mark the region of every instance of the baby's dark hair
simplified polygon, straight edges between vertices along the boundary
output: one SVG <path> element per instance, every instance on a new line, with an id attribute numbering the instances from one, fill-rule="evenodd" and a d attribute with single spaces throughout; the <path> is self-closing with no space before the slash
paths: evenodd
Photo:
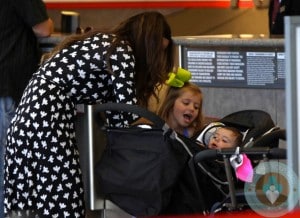
<path id="1" fill-rule="evenodd" d="M 235 141 L 235 145 L 236 147 L 241 145 L 243 141 L 243 135 L 240 131 L 240 130 L 234 127 L 230 126 L 223 126 L 218 128 L 222 128 L 232 131 L 233 133 L 236 137 Z"/>

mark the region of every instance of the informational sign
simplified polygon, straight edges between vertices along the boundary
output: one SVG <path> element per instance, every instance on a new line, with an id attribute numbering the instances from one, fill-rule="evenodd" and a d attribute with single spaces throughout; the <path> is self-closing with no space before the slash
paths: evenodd
<path id="1" fill-rule="evenodd" d="M 237 87 L 269 88 L 284 88 L 285 78 L 285 54 L 282 47 L 281 49 L 275 48 L 235 48 L 237 47 L 228 48 L 208 47 L 210 48 L 201 47 L 203 48 L 193 47 L 182 47 L 182 66 L 192 72 L 192 82 L 193 82 L 202 86 Z"/>

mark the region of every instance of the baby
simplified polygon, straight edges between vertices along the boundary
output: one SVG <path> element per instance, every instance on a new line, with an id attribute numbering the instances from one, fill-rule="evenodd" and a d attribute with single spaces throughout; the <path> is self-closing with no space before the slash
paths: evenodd
<path id="1" fill-rule="evenodd" d="M 242 142 L 242 133 L 237 129 L 233 127 L 223 126 L 218 128 L 216 128 L 218 129 L 214 132 L 209 141 L 208 146 L 209 149 L 219 149 L 234 148 L 240 146 Z M 246 155 L 247 154 L 239 154 L 235 155 L 230 156 L 230 162 L 232 166 L 235 170 L 236 176 L 239 179 L 246 182 L 252 182 L 253 176 L 253 168 L 251 164 L 251 162 Z"/>
<path id="2" fill-rule="evenodd" d="M 241 145 L 242 141 L 242 135 L 240 131 L 233 127 L 224 126 L 217 128 L 217 129 L 213 134 L 210 139 L 208 144 L 208 148 L 213 149 L 233 148 Z"/>

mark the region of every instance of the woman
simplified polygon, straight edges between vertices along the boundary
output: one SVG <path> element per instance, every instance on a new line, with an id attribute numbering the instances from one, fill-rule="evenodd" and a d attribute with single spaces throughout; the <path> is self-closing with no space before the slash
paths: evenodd
<path id="1" fill-rule="evenodd" d="M 78 150 L 76 145 L 74 123 L 76 112 L 76 104 L 87 104 L 102 103 L 110 101 L 131 104 L 137 104 L 146 107 L 149 97 L 155 94 L 157 86 L 165 81 L 168 73 L 173 68 L 173 46 L 170 28 L 163 16 L 157 12 L 146 12 L 134 16 L 126 20 L 110 33 L 92 32 L 71 37 L 56 47 L 50 54 L 46 55 L 42 64 L 38 70 L 33 76 L 24 92 L 8 132 L 8 140 L 5 161 L 5 213 L 29 214 L 33 213 L 43 217 L 85 217 L 83 189 Z M 127 126 L 137 118 L 132 115 L 123 113 L 107 115 L 111 125 L 120 126 Z"/>

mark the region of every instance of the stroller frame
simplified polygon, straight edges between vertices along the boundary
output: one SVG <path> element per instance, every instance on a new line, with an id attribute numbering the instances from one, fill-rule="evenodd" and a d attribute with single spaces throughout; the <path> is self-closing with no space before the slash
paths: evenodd
<path id="1" fill-rule="evenodd" d="M 237 201 L 236 190 L 233 179 L 232 174 L 232 168 L 229 159 L 231 156 L 236 154 L 236 149 L 229 149 L 215 150 L 207 149 L 209 150 L 202 151 L 194 155 L 194 164 L 199 165 L 202 161 L 212 159 L 224 160 L 224 164 L 229 190 L 229 194 L 228 198 L 230 199 L 230 203 L 225 203 L 226 197 L 223 203 L 222 201 L 220 206 L 225 206 L 230 211 L 240 210 L 244 205 L 239 205 Z M 255 148 L 244 148 L 240 150 L 240 153 L 244 153 L 252 160 L 257 160 L 264 159 L 262 160 L 279 159 L 286 159 L 286 149 L 280 148 L 274 148 L 259 147 Z"/>

